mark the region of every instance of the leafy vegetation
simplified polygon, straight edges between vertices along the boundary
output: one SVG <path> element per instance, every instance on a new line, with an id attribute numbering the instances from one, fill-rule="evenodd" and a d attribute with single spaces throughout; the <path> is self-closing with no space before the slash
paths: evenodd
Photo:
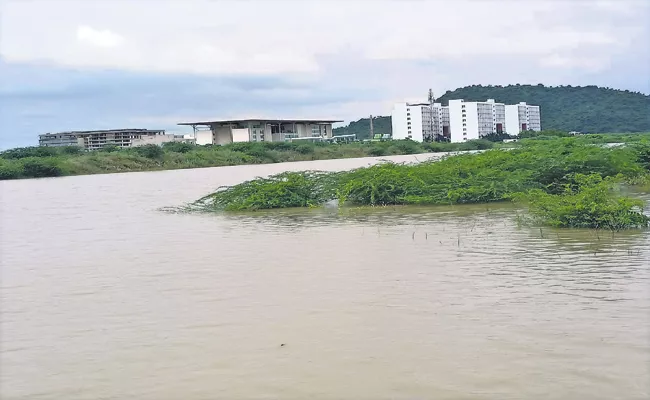
<path id="1" fill-rule="evenodd" d="M 78 147 L 32 147 L 13 149 L 0 153 L 0 180 L 11 179 L 106 173 L 240 165 L 362 157 L 428 153 L 435 152 L 456 152 L 510 147 L 517 148 L 528 142 L 533 142 L 546 146 L 555 146 L 547 141 L 568 135 L 562 132 L 544 131 L 532 137 L 515 143 L 496 143 L 486 139 L 468 141 L 461 143 L 420 143 L 408 140 L 375 142 L 358 142 L 342 144 L 275 142 L 236 143 L 224 146 L 197 146 L 185 143 L 169 143 L 160 147 L 151 145 L 127 149 L 108 146 L 98 151 L 86 152 Z M 579 136 L 576 143 L 599 145 L 624 142 L 637 147 L 643 165 L 650 165 L 649 134 L 601 134 Z"/>
<path id="2" fill-rule="evenodd" d="M 642 213 L 644 204 L 641 200 L 620 196 L 617 192 L 616 180 L 609 177 L 604 179 L 598 174 L 583 175 L 578 173 L 573 179 L 578 185 L 566 185 L 564 192 L 558 195 L 553 195 L 538 189 L 529 191 L 526 195 L 532 213 L 540 222 L 551 226 L 605 229 L 615 231 L 628 228 L 646 228 L 650 222 L 650 218 Z"/>
<path id="3" fill-rule="evenodd" d="M 468 101 L 484 101 L 489 98 L 508 104 L 516 104 L 523 101 L 541 107 L 541 128 L 551 130 L 576 131 L 586 133 L 609 132 L 650 132 L 650 96 L 637 92 L 592 86 L 568 86 L 518 85 L 492 86 L 473 85 L 447 92 L 436 100 L 446 105 L 450 99 L 464 99 Z M 351 123 L 347 126 L 334 129 L 334 135 L 357 134 L 358 139 L 367 139 L 369 134 L 369 119 L 365 118 Z M 378 133 L 392 133 L 391 116 L 373 118 L 374 131 Z"/>
<path id="4" fill-rule="evenodd" d="M 261 178 L 230 187 L 223 188 L 193 204 L 204 210 L 253 210 L 274 208 L 321 205 L 330 200 L 337 200 L 339 204 L 374 206 L 418 204 L 422 205 L 480 203 L 516 200 L 530 202 L 531 209 L 542 223 L 557 226 L 585 227 L 617 229 L 645 226 L 648 220 L 641 212 L 641 202 L 615 195 L 613 178 L 630 183 L 635 183 L 648 178 L 648 170 L 644 162 L 647 156 L 648 142 L 641 142 L 637 145 L 614 147 L 594 145 L 577 138 L 555 138 L 551 140 L 524 139 L 519 147 L 506 151 L 494 149 L 480 153 L 449 156 L 440 161 L 413 165 L 385 163 L 345 172 L 331 173 L 317 172 L 285 173 L 267 178 Z"/>
<path id="5" fill-rule="evenodd" d="M 234 143 L 226 146 L 200 146 L 184 143 L 167 143 L 162 146 L 148 145 L 124 150 L 114 146 L 107 146 L 98 151 L 86 152 L 78 147 L 32 147 L 13 149 L 0 153 L 0 179 L 12 179 L 54 176 L 190 168 L 285 162 L 376 156 L 382 156 L 436 152 L 484 149 L 491 148 L 494 144 L 484 140 L 461 143 L 445 143 L 425 144 L 406 140 L 381 142 L 338 144 L 275 142 Z"/>

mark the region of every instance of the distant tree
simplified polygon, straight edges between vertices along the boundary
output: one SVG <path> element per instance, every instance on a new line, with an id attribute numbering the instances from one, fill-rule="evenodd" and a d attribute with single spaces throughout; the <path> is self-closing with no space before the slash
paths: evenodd
<path id="1" fill-rule="evenodd" d="M 483 136 L 483 139 L 493 142 L 503 142 L 504 140 L 513 138 L 512 136 L 505 132 L 499 133 L 494 132 L 487 135 Z"/>

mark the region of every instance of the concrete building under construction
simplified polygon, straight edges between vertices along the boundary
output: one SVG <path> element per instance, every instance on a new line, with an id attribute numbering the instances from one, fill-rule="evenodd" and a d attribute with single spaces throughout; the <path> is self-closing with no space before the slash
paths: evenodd
<path id="1" fill-rule="evenodd" d="M 289 141 L 299 139 L 327 139 L 332 137 L 332 124 L 344 121 L 334 120 L 312 119 L 263 119 L 249 118 L 251 119 L 227 120 L 221 120 L 178 123 L 182 126 L 192 126 L 197 145 L 204 145 L 209 144 L 222 145 L 239 142 L 266 142 Z"/>
<path id="2" fill-rule="evenodd" d="M 135 129 L 115 129 L 111 130 L 73 131 L 54 133 L 48 133 L 39 135 L 39 146 L 59 147 L 64 146 L 78 146 L 88 150 L 97 150 L 109 145 L 124 148 L 135 147 L 150 144 L 162 145 L 167 142 L 182 142 L 193 141 L 193 139 L 178 135 L 166 134 L 165 130 Z"/>

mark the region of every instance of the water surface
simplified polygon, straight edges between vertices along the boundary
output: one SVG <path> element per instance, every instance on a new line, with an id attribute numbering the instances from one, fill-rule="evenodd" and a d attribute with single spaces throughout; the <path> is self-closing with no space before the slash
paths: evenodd
<path id="1" fill-rule="evenodd" d="M 348 169 L 377 161 L 372 158 L 0 182 L 2 200 L 0 398 L 5 399 L 343 399 L 645 399 L 650 395 L 650 236 L 638 231 L 615 234 L 517 227 L 513 205 L 498 205 L 458 207 L 286 210 L 234 215 L 169 214 L 157 209 L 193 201 L 219 186 L 289 169 Z M 397 160 L 415 160 L 411 155 Z"/>

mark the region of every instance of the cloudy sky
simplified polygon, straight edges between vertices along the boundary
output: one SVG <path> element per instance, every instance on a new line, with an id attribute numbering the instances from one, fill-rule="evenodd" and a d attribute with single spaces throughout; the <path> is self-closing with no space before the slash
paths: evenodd
<path id="1" fill-rule="evenodd" d="M 532 83 L 585 85 L 592 84 L 650 93 L 650 45 L 650 0 L 285 0 L 0 0 L 0 148 L 37 144 L 37 134 L 57 130 L 145 127 L 184 131 L 175 123 L 184 121 L 252 116 L 356 119 L 369 115 L 387 115 L 393 102 L 424 99 L 430 86 L 437 95 L 470 84 Z"/>

